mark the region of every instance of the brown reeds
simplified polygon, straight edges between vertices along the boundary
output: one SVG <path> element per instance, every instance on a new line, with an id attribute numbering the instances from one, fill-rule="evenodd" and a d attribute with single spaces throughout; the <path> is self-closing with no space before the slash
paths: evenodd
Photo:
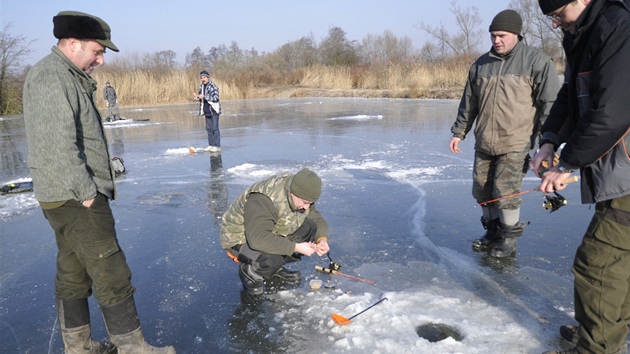
<path id="1" fill-rule="evenodd" d="M 442 62 L 441 63 L 420 65 L 394 64 L 378 66 L 351 67 L 318 65 L 294 70 L 283 75 L 266 72 L 262 73 L 253 72 L 211 73 L 212 79 L 219 87 L 222 100 L 250 99 L 256 98 L 318 96 L 331 97 L 379 97 L 402 98 L 459 98 L 465 82 L 470 62 Z M 110 81 L 117 92 L 120 106 L 137 106 L 180 103 L 191 101 L 200 83 L 196 70 L 171 69 L 158 72 L 142 70 L 118 70 L 106 67 L 94 72 L 93 76 L 99 83 L 99 92 L 96 99 L 100 108 L 105 106 L 102 96 L 105 81 Z"/>

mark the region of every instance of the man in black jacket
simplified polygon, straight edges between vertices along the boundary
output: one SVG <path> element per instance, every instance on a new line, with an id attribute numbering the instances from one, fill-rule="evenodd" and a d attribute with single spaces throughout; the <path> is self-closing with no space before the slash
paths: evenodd
<path id="1" fill-rule="evenodd" d="M 625 0 L 539 0 L 540 9 L 553 21 L 554 28 L 561 27 L 564 32 L 563 45 L 567 59 L 564 84 L 543 127 L 539 151 L 533 159 L 531 168 L 539 175 L 543 161 L 552 162 L 554 152 L 564 143 L 559 163 L 542 174 L 541 191 L 548 193 L 566 188 L 562 183 L 575 171 L 580 170 L 582 203 L 596 203 L 595 214 L 576 253 L 572 269 L 575 277 L 574 288 L 575 317 L 579 324 L 577 328 L 570 326 L 561 326 L 561 334 L 567 338 L 567 328 L 573 328 L 577 339 L 576 347 L 568 350 L 548 353 L 627 353 L 626 339 L 630 320 L 630 159 L 628 153 L 630 145 L 630 115 L 627 109 L 630 93 L 627 87 L 630 77 L 627 64 L 630 60 L 630 7 Z"/>

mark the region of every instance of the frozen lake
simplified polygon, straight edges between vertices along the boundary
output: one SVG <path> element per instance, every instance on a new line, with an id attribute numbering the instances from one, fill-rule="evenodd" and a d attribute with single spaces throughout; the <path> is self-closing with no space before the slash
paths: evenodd
<path id="1" fill-rule="evenodd" d="M 449 100 L 339 99 L 305 98 L 232 101 L 223 103 L 221 122 L 223 154 L 189 153 L 189 148 L 207 146 L 204 118 L 196 115 L 196 103 L 122 110 L 123 117 L 150 120 L 106 126 L 111 154 L 123 158 L 128 172 L 117 180 L 119 200 L 111 202 L 119 239 L 132 270 L 138 309 L 145 335 L 152 344 L 173 344 L 180 353 L 260 353 L 283 352 L 353 353 L 536 353 L 568 346 L 558 335 L 559 325 L 573 322 L 572 258 L 593 212 L 580 202 L 578 185 L 568 187 L 563 194 L 570 204 L 551 214 L 542 208 L 543 194 L 536 192 L 523 195 L 522 219 L 532 221 L 519 241 L 516 257 L 498 260 L 471 249 L 472 240 L 481 236 L 480 211 L 470 193 L 474 136 L 460 144 L 464 153 L 454 156 L 447 148 L 458 102 Z M 234 198 L 252 182 L 282 171 L 296 172 L 303 167 L 311 168 L 323 178 L 324 188 L 318 207 L 331 226 L 331 258 L 342 265 L 341 272 L 371 280 L 376 284 L 316 272 L 315 265 L 328 266 L 328 257 L 307 257 L 289 267 L 303 272 L 302 285 L 288 289 L 273 283 L 262 297 L 252 298 L 243 294 L 235 263 L 228 259 L 218 241 L 220 217 Z M 0 353 L 63 353 L 54 306 L 55 236 L 30 192 L 0 196 Z M 29 179 L 23 119 L 0 118 L 1 169 L 0 184 Z M 417 336 L 416 327 L 435 322 L 456 328 L 463 338 L 432 342 Z M 99 339 L 107 336 L 97 305 L 91 298 L 93 336 Z M 349 318 L 377 301 L 382 295 L 389 299 L 340 327 L 329 316 L 335 312 Z M 330 287 L 312 291 L 307 282 L 317 277 Z M 537 180 L 530 171 L 522 189 L 536 188 Z"/>

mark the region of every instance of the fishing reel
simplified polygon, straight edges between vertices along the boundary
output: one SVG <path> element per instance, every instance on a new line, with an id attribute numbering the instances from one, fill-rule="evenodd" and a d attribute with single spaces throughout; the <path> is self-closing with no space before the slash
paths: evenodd
<path id="1" fill-rule="evenodd" d="M 329 264 L 329 268 L 334 271 L 339 271 L 341 267 L 341 264 L 333 262 L 332 258 L 330 256 L 328 251 L 327 255 L 329 259 L 330 263 Z"/>
<path id="2" fill-rule="evenodd" d="M 545 200 L 543 201 L 543 205 L 542 205 L 544 209 L 550 211 L 550 213 L 555 211 L 559 209 L 561 207 L 568 204 L 568 201 L 563 196 L 558 193 L 554 191 L 555 192 L 553 192 L 555 196 L 545 195 Z"/>

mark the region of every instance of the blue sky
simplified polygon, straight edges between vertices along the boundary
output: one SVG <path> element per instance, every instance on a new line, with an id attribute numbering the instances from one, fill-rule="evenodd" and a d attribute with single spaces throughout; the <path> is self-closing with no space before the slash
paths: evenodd
<path id="1" fill-rule="evenodd" d="M 317 1 L 283 0 L 261 1 L 225 0 L 217 1 L 137 0 L 0 0 L 0 20 L 2 27 L 11 24 L 10 32 L 36 41 L 32 44 L 33 53 L 26 61 L 32 64 L 47 54 L 56 41 L 52 34 L 52 17 L 60 11 L 70 10 L 86 12 L 103 18 L 112 28 L 112 41 L 121 49 L 120 53 L 107 52 L 106 61 L 118 55 L 151 53 L 164 50 L 172 50 L 177 53 L 177 61 L 184 63 L 185 55 L 198 46 L 205 52 L 212 47 L 236 41 L 241 49 L 254 48 L 260 52 L 271 52 L 286 43 L 311 34 L 318 42 L 327 35 L 330 27 L 337 26 L 345 31 L 348 39 L 359 41 L 368 34 L 381 34 L 388 29 L 398 36 L 409 36 L 418 49 L 429 39 L 425 33 L 417 27 L 420 22 L 434 26 L 444 25 L 456 32 L 453 14 L 449 10 L 451 1 L 389 0 L 323 0 Z M 481 28 L 486 28 L 496 13 L 508 7 L 509 1 L 490 0 L 483 2 L 471 0 L 457 0 L 456 5 L 464 9 L 477 6 L 484 21 Z"/>

